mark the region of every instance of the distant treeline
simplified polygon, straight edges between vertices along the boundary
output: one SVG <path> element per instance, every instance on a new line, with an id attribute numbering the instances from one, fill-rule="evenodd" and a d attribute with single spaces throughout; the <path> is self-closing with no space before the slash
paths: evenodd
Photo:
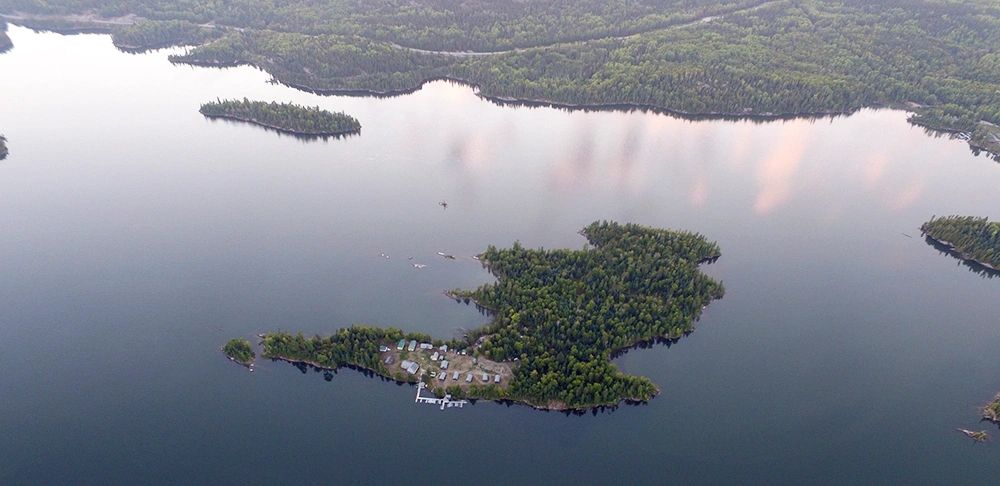
<path id="1" fill-rule="evenodd" d="M 3 160 L 7 157 L 8 153 L 8 149 L 6 143 L 7 139 L 2 135 L 0 135 L 0 160 Z"/>
<path id="2" fill-rule="evenodd" d="M 170 20 L 168 21 L 142 21 L 131 25 L 114 28 L 112 32 L 113 43 L 120 49 L 130 51 L 141 51 L 179 45 L 194 45 L 203 44 L 222 35 L 223 31 L 219 29 L 201 26 L 182 20 Z"/>
<path id="3" fill-rule="evenodd" d="M 204 116 L 227 118 L 256 124 L 277 130 L 301 135 L 316 136 L 335 135 L 358 132 L 362 127 L 356 118 L 342 113 L 334 113 L 315 107 L 304 107 L 289 103 L 252 101 L 245 98 L 241 100 L 220 100 L 203 104 L 199 110 Z"/>
<path id="4" fill-rule="evenodd" d="M 194 49 L 184 55 L 171 56 L 171 61 L 212 66 L 223 66 L 249 64 L 265 69 L 282 82 L 316 91 L 369 91 L 375 93 L 390 93 L 415 89 L 428 79 L 450 75 L 448 68 L 455 58 L 422 54 L 362 38 L 333 35 L 314 36 L 290 33 L 269 32 L 231 32 L 221 39 Z"/>
<path id="5" fill-rule="evenodd" d="M 1000 222 L 991 222 L 987 218 L 964 216 L 949 216 L 933 219 L 922 225 L 921 230 L 927 235 L 941 243 L 950 245 L 965 258 L 990 266 L 995 269 L 1000 269 Z"/>
<path id="6" fill-rule="evenodd" d="M 426 80 L 445 76 L 478 85 L 484 95 L 499 98 L 544 101 L 570 105 L 640 105 L 694 114 L 752 116 L 846 113 L 868 106 L 906 106 L 915 111 L 913 121 L 932 128 L 973 132 L 978 121 L 1000 122 L 1000 3 L 983 0 L 956 2 L 948 0 L 798 0 L 710 2 L 706 0 L 554 0 L 550 2 L 421 0 L 401 4 L 387 0 L 313 2 L 293 0 L 276 5 L 262 0 L 192 4 L 185 1 L 10 0 L 15 10 L 53 14 L 92 11 L 109 16 L 136 14 L 165 23 L 145 23 L 117 34 L 123 44 L 195 43 L 226 34 L 173 60 L 209 65 L 254 64 L 287 84 L 319 91 L 347 90 L 392 93 L 415 89 Z M 524 49 L 483 56 L 415 51 L 399 45 L 431 50 L 496 52 L 517 47 Z M 684 24 L 713 14 L 722 17 Z"/>
<path id="7" fill-rule="evenodd" d="M 296 0 L 277 2 L 266 0 L 248 0 L 220 2 L 196 2 L 188 0 L 8 0 L 4 3 L 11 11 L 56 14 L 94 12 L 109 18 L 133 14 L 155 20 L 181 20 L 197 24 L 209 23 L 261 31 L 296 32 L 311 35 L 330 34 L 361 37 L 427 49 L 462 50 L 496 50 L 631 34 L 721 14 L 761 4 L 766 0 L 728 0 L 720 2 L 705 0 L 630 0 L 626 2 L 602 0 L 548 0 L 544 2 L 526 2 L 518 0 L 419 0 L 402 3 L 391 0 Z"/>

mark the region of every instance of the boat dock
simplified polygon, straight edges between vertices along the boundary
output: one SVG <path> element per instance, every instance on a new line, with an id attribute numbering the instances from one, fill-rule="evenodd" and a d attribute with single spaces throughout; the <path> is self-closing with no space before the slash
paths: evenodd
<path id="1" fill-rule="evenodd" d="M 435 405 L 440 405 L 440 409 L 443 410 L 446 408 L 456 407 L 461 408 L 469 402 L 465 400 L 452 400 L 450 394 L 445 396 L 444 398 L 428 397 L 421 396 L 421 392 L 426 386 L 423 382 L 417 383 L 417 388 L 415 400 L 415 403 L 423 403 Z"/>

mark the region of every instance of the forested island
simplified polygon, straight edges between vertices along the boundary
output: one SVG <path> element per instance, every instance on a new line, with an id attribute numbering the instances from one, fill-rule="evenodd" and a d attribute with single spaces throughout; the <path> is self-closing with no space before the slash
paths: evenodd
<path id="1" fill-rule="evenodd" d="M 342 329 L 327 337 L 273 333 L 263 335 L 263 356 L 330 369 L 346 366 L 364 369 L 383 377 L 406 382 L 426 380 L 435 393 L 461 397 L 513 401 L 544 409 L 577 410 L 649 400 L 660 391 L 648 378 L 623 374 L 610 362 L 613 357 L 631 347 L 660 340 L 675 340 L 692 331 L 705 306 L 724 295 L 723 286 L 699 271 L 699 264 L 719 258 L 719 247 L 699 234 L 608 222 L 595 222 L 581 231 L 592 246 L 581 250 L 526 249 L 517 243 L 507 250 L 490 247 L 479 256 L 482 263 L 498 280 L 474 290 L 449 292 L 455 300 L 475 303 L 492 316 L 491 323 L 458 339 L 443 342 L 421 334 L 406 334 L 399 330 L 358 326 Z M 437 369 L 436 358 L 422 359 L 414 345 L 419 341 L 452 362 L 451 368 Z M 394 363 L 404 360 L 420 370 L 405 371 Z M 464 380 L 454 381 L 460 368 L 464 377 L 472 366 L 478 367 Z M 438 382 L 429 377 L 438 372 Z"/>
<path id="2" fill-rule="evenodd" d="M 360 132 L 361 126 L 356 118 L 339 112 L 335 113 L 315 107 L 304 107 L 289 103 L 252 101 L 245 98 L 241 100 L 220 100 L 203 104 L 199 110 L 205 117 L 231 119 L 254 124 L 282 132 L 303 136 L 316 137 L 335 136 Z"/>
<path id="3" fill-rule="evenodd" d="M 930 240 L 946 247 L 962 259 L 976 263 L 991 270 L 1000 270 L 1000 222 L 991 222 L 986 218 L 966 216 L 949 216 L 938 218 L 933 218 L 921 226 L 921 230 Z"/>
<path id="4" fill-rule="evenodd" d="M 182 1 L 12 0 L 6 7 L 20 15 L 18 22 L 107 29 L 124 45 L 203 44 L 171 59 L 175 62 L 214 66 L 249 64 L 265 69 L 281 82 L 311 91 L 386 94 L 413 91 L 429 79 L 448 78 L 474 84 L 482 95 L 498 101 L 533 101 L 573 107 L 643 107 L 696 116 L 775 117 L 850 113 L 862 107 L 895 106 L 913 111 L 912 122 L 932 129 L 962 132 L 979 149 L 996 152 L 998 145 L 971 140 L 983 122 L 1000 125 L 1000 3 L 984 0 L 953 1 L 943 0 L 729 0 L 717 3 L 694 0 L 637 0 L 624 4 L 602 0 L 556 0 L 552 2 L 416 0 L 403 5 L 388 0 L 312 2 L 293 0 L 277 6 L 263 0 L 197 5 Z M 144 22 L 137 34 L 124 24 Z"/>
<path id="5" fill-rule="evenodd" d="M 230 359 L 235 362 L 247 367 L 251 367 L 256 356 L 249 339 L 237 339 L 231 339 L 222 349 L 223 353 Z"/>
<path id="6" fill-rule="evenodd" d="M 0 160 L 4 160 L 7 157 L 8 153 L 8 149 L 6 145 L 6 138 L 2 135 L 0 135 Z"/>

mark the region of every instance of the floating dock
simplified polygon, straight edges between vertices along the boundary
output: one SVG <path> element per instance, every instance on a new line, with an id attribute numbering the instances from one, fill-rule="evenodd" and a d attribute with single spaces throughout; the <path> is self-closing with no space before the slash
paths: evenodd
<path id="1" fill-rule="evenodd" d="M 415 400 L 415 403 L 423 403 L 435 405 L 440 405 L 440 409 L 443 410 L 446 408 L 456 407 L 461 408 L 469 402 L 465 400 L 452 400 L 450 394 L 445 396 L 444 398 L 428 397 L 421 396 L 421 392 L 426 386 L 423 382 L 417 383 L 417 388 Z"/>

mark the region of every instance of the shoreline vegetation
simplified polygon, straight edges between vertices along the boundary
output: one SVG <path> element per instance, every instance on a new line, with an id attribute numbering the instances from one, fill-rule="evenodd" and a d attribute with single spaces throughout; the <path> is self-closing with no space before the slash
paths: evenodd
<path id="1" fill-rule="evenodd" d="M 245 98 L 241 100 L 220 100 L 203 104 L 199 110 L 205 117 L 233 120 L 252 124 L 285 133 L 307 138 L 322 137 L 334 137 L 359 133 L 362 125 L 352 116 L 339 112 L 334 113 L 315 107 L 305 107 L 289 103 L 251 101 Z"/>
<path id="2" fill-rule="evenodd" d="M 719 247 L 699 234 L 608 222 L 594 222 L 581 232 L 591 245 L 583 250 L 526 249 L 516 242 L 510 249 L 498 249 L 492 246 L 479 256 L 481 262 L 498 280 L 474 290 L 455 290 L 448 293 L 455 300 L 474 303 L 493 318 L 490 323 L 455 340 L 435 340 L 425 334 L 405 333 L 399 329 L 358 326 L 343 328 L 326 337 L 279 332 L 262 334 L 262 356 L 327 370 L 347 366 L 402 383 L 424 381 L 435 395 L 526 404 L 536 409 L 574 411 L 646 402 L 661 392 L 648 378 L 623 374 L 610 361 L 628 349 L 663 340 L 672 342 L 689 333 L 708 303 L 725 295 L 723 285 L 700 272 L 699 265 L 719 258 Z M 439 358 L 450 362 L 441 366 Z"/>
<path id="3" fill-rule="evenodd" d="M 223 353 L 232 361 L 248 368 L 252 369 L 256 355 L 249 340 L 240 338 L 235 338 L 226 343 L 222 349 Z"/>
<path id="4" fill-rule="evenodd" d="M 1000 394 L 997 394 L 987 405 L 982 408 L 982 418 L 1000 426 Z"/>
<path id="5" fill-rule="evenodd" d="M 218 38 L 224 32 L 220 29 L 196 24 L 182 20 L 156 21 L 141 20 L 129 25 L 125 25 L 115 28 L 112 34 L 112 41 L 116 48 L 129 53 L 139 53 L 162 48 L 181 45 L 194 45 L 203 44 Z"/>
<path id="6" fill-rule="evenodd" d="M 419 0 L 407 10 L 384 0 L 376 0 L 371 9 L 358 9 L 347 3 L 331 11 L 297 0 L 284 9 L 260 8 L 263 0 L 250 0 L 237 6 L 211 7 L 193 13 L 183 2 L 105 4 L 92 0 L 43 2 L 22 0 L 7 20 L 65 30 L 111 32 L 118 46 L 129 49 L 175 45 L 193 46 L 170 61 L 212 67 L 251 65 L 268 72 L 279 83 L 317 93 L 389 95 L 415 91 L 426 81 L 445 78 L 468 83 L 493 102 L 554 105 L 574 109 L 640 108 L 696 117 L 770 119 L 804 116 L 848 114 L 867 107 L 904 107 L 913 113 L 910 122 L 938 132 L 958 133 L 977 153 L 984 150 L 1000 160 L 1000 56 L 990 47 L 1000 44 L 1000 6 L 983 2 L 961 5 L 933 0 L 914 3 L 811 0 L 789 1 L 732 0 L 706 6 L 679 1 L 640 2 L 624 11 L 597 0 L 545 4 L 529 9 L 516 2 L 502 1 L 485 10 L 473 5 Z"/>
<path id="7" fill-rule="evenodd" d="M 959 259 L 974 263 L 994 272 L 1000 270 L 1000 222 L 992 222 L 985 218 L 966 216 L 948 216 L 944 217 L 934 217 L 920 227 L 922 233 L 930 240 L 946 248 Z"/>

